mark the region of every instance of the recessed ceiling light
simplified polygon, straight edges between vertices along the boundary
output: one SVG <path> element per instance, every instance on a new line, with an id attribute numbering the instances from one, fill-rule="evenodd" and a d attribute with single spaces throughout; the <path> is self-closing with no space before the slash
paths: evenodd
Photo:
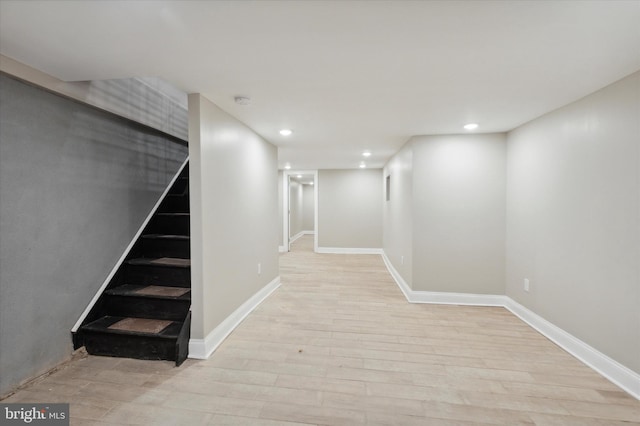
<path id="1" fill-rule="evenodd" d="M 365 157 L 368 157 L 372 155 L 370 151 L 365 151 L 361 154 Z"/>
<path id="2" fill-rule="evenodd" d="M 478 124 L 476 123 L 471 123 L 464 125 L 464 129 L 469 130 L 474 130 L 478 128 Z"/>
<path id="3" fill-rule="evenodd" d="M 287 163 L 284 168 L 288 170 L 291 169 L 291 165 L 288 163 Z"/>
<path id="4" fill-rule="evenodd" d="M 309 185 L 314 185 L 314 182 L 310 182 Z"/>
<path id="5" fill-rule="evenodd" d="M 366 168 L 366 164 L 363 162 L 361 162 L 359 166 L 359 168 Z"/>
<path id="6" fill-rule="evenodd" d="M 236 96 L 234 99 L 237 104 L 245 106 L 251 104 L 251 100 L 249 97 L 243 96 Z"/>
<path id="7" fill-rule="evenodd" d="M 278 132 L 283 136 L 288 136 L 292 134 L 293 133 L 292 130 L 288 129 L 283 129 Z"/>
<path id="8" fill-rule="evenodd" d="M 302 178 L 302 175 L 299 174 L 295 177 L 299 178 Z"/>

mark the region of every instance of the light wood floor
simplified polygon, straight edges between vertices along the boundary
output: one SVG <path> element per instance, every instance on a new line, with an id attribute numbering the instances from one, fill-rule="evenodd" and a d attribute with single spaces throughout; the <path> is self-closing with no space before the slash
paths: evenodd
<path id="1" fill-rule="evenodd" d="M 380 256 L 314 254 L 310 235 L 295 242 L 292 252 L 280 256 L 282 285 L 236 329 L 207 361 L 188 360 L 178 369 L 170 363 L 89 356 L 73 362 L 61 370 L 28 386 L 3 402 L 70 402 L 72 424 L 233 425 L 465 425 L 488 424 L 515 425 L 619 425 L 640 424 L 640 403 L 553 344 L 503 308 L 408 304 L 386 270 Z"/>

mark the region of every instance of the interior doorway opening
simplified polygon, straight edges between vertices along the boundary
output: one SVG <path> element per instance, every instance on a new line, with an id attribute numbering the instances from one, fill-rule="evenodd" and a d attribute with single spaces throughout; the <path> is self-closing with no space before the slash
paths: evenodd
<path id="1" fill-rule="evenodd" d="M 318 187 L 317 170 L 311 171 L 285 171 L 283 175 L 283 240 L 286 252 L 290 251 L 291 243 L 302 236 L 312 234 L 314 237 L 314 251 L 317 251 L 318 219 Z"/>

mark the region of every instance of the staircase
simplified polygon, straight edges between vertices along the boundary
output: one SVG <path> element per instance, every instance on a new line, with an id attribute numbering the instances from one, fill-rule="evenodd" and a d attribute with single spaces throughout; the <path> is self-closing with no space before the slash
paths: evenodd
<path id="1" fill-rule="evenodd" d="M 88 354 L 154 360 L 170 360 L 179 365 L 187 358 L 191 313 L 189 206 L 188 163 L 183 169 L 150 221 L 103 293 L 73 337 L 75 349 L 85 346 Z"/>

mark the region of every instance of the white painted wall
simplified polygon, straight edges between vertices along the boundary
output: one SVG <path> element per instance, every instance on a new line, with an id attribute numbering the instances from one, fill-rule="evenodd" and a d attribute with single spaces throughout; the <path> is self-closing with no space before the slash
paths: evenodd
<path id="1" fill-rule="evenodd" d="M 383 249 L 387 257 L 394 267 L 410 287 L 412 286 L 413 262 L 413 156 L 412 143 L 408 142 L 386 165 L 383 170 L 383 192 L 386 184 L 384 180 L 390 175 L 390 199 L 386 201 L 386 194 L 383 193 Z"/>
<path id="2" fill-rule="evenodd" d="M 640 71 L 626 78 L 578 101 L 539 118 L 509 133 L 508 138 L 507 237 L 506 294 L 536 313 L 636 372 L 640 373 L 640 100 Z M 530 293 L 523 290 L 524 278 L 530 279 Z"/>
<path id="3" fill-rule="evenodd" d="M 241 305 L 278 276 L 278 228 L 277 149 L 250 129 L 199 94 L 190 94 L 189 99 L 189 143 L 190 165 L 192 285 L 192 339 L 203 339 Z M 261 275 L 256 269 L 261 262 Z"/>
<path id="4" fill-rule="evenodd" d="M 466 135 L 420 136 L 412 138 L 413 160 L 413 290 L 483 294 L 504 294 L 506 147 L 506 134 L 470 134 Z"/>
<path id="5" fill-rule="evenodd" d="M 348 170 L 319 170 L 318 175 L 318 246 L 334 248 L 382 248 L 382 169 L 363 169 Z"/>

